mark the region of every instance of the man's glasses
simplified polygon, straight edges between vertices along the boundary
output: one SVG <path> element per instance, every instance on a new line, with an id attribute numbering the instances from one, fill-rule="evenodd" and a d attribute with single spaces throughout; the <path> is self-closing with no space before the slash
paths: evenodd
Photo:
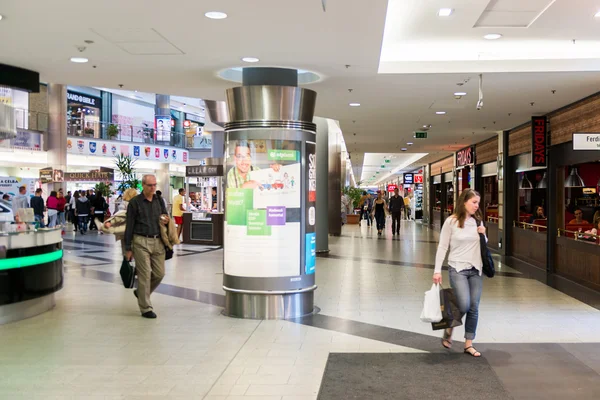
<path id="1" fill-rule="evenodd" d="M 249 160 L 251 159 L 251 155 L 235 154 L 234 157 L 238 160 L 244 160 L 248 159 Z"/>
<path id="2" fill-rule="evenodd" d="M 146 186 L 153 187 L 157 186 L 156 182 L 155 184 L 143 184 Z"/>

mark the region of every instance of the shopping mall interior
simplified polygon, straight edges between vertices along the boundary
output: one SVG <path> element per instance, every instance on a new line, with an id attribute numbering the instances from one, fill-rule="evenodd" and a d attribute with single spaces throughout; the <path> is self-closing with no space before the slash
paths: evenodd
<path id="1" fill-rule="evenodd" d="M 24 0 L 0 3 L 0 251 L 0 399 L 88 400 L 179 399 L 231 400 L 434 399 L 600 399 L 600 108 L 600 3 L 592 0 L 303 0 L 183 0 L 168 10 L 158 2 L 105 0 L 92 5 L 70 0 Z"/>

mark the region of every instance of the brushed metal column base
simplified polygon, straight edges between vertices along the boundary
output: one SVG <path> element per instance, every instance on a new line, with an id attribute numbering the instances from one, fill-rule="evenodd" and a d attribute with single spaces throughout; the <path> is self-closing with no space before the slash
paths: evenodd
<path id="1" fill-rule="evenodd" d="M 18 321 L 36 316 L 52 309 L 55 305 L 55 294 L 52 293 L 45 296 L 17 303 L 4 305 L 0 306 L 0 325 Z"/>
<path id="2" fill-rule="evenodd" d="M 278 293 L 257 293 L 227 290 L 229 288 L 224 288 L 226 292 L 225 307 L 223 314 L 230 317 L 249 319 L 292 319 L 301 317 L 313 313 L 315 309 L 314 302 L 314 292 L 316 287 L 309 290 L 300 292 Z"/>

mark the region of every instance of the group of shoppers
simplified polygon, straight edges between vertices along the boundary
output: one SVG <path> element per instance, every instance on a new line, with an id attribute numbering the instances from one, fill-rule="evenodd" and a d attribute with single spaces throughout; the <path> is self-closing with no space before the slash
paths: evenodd
<path id="1" fill-rule="evenodd" d="M 74 224 L 74 232 L 79 231 L 83 236 L 88 230 L 88 225 L 90 231 L 99 229 L 95 221 L 97 220 L 102 223 L 109 209 L 108 204 L 102 193 L 96 193 L 92 190 L 85 191 L 81 190 L 74 193 L 70 201 L 70 207 L 72 215 L 72 220 Z"/>
<path id="2" fill-rule="evenodd" d="M 371 195 L 365 191 L 359 202 L 360 214 L 359 227 L 363 219 L 367 219 L 367 224 L 370 228 L 374 218 L 379 236 L 381 236 L 385 228 L 385 223 L 387 216 L 391 214 L 392 220 L 392 235 L 400 235 L 400 228 L 402 212 L 408 213 L 403 197 L 399 195 L 399 189 L 395 188 L 393 196 L 389 200 L 389 204 L 385 199 L 382 191 L 378 191 L 376 199 L 372 199 Z"/>

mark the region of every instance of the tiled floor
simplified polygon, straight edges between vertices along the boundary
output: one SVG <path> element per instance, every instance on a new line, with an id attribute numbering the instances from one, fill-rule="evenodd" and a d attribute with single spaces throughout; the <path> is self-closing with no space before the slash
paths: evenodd
<path id="1" fill-rule="evenodd" d="M 380 238 L 367 227 L 346 226 L 342 237 L 330 239 L 331 258 L 318 258 L 316 302 L 322 313 L 294 321 L 260 321 L 233 319 L 222 316 L 222 250 L 209 247 L 181 245 L 167 265 L 167 274 L 153 301 L 158 320 L 141 319 L 133 294 L 119 285 L 120 246 L 115 246 L 113 236 L 68 234 L 65 239 L 65 288 L 58 293 L 56 309 L 37 317 L 0 327 L 0 399 L 254 399 L 301 400 L 316 399 L 329 352 L 404 352 L 441 351 L 437 333 L 419 320 L 424 291 L 430 288 L 437 233 L 411 222 L 404 224 L 399 240 L 388 234 Z M 501 276 L 485 280 L 477 342 L 500 379 L 515 398 L 565 398 L 600 398 L 600 311 L 532 279 L 509 266 L 501 265 Z M 536 382 L 551 387 L 560 379 L 560 390 L 531 391 Z M 462 329 L 457 329 L 456 339 L 462 338 Z"/>

